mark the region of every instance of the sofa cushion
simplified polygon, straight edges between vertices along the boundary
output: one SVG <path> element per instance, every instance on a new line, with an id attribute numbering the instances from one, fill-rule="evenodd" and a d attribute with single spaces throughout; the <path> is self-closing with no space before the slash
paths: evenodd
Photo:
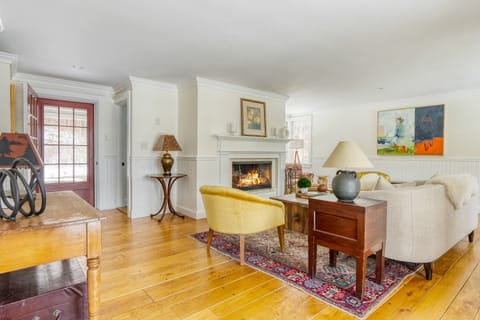
<path id="1" fill-rule="evenodd" d="M 393 185 L 386 179 L 382 176 L 380 176 L 375 187 L 375 190 L 388 190 L 395 189 L 394 185 Z"/>
<path id="2" fill-rule="evenodd" d="M 376 173 L 368 173 L 370 174 L 363 175 L 360 179 L 360 190 L 363 191 L 370 191 L 375 190 L 379 177 Z"/>

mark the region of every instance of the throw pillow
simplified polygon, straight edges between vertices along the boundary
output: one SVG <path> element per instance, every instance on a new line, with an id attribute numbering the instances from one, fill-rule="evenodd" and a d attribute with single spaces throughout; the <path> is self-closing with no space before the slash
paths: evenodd
<path id="1" fill-rule="evenodd" d="M 373 173 L 368 173 L 370 174 L 363 175 L 360 180 L 360 190 L 363 191 L 371 191 L 375 190 L 375 188 L 379 179 L 379 177 L 377 174 Z"/>
<path id="2" fill-rule="evenodd" d="M 386 179 L 382 176 L 380 176 L 376 185 L 375 190 L 391 190 L 396 188 Z"/>
<path id="3" fill-rule="evenodd" d="M 414 181 L 410 181 L 412 182 L 408 182 L 395 184 L 394 185 L 395 188 L 412 187 L 418 186 L 416 185 L 418 184 Z"/>

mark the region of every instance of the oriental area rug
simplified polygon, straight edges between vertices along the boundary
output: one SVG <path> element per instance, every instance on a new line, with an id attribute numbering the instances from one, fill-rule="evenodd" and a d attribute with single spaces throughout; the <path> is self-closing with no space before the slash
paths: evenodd
<path id="1" fill-rule="evenodd" d="M 354 256 L 339 253 L 336 267 L 330 267 L 328 249 L 317 245 L 317 274 L 313 279 L 307 275 L 308 259 L 308 244 L 307 235 L 285 229 L 285 252 L 280 252 L 277 228 L 263 232 L 245 236 L 245 263 L 256 269 L 269 274 L 317 298 L 358 318 L 364 318 L 384 302 L 407 277 L 419 269 L 421 265 L 417 264 L 401 262 L 385 258 L 385 278 L 381 285 L 375 283 L 375 257 L 369 257 L 367 263 L 367 277 L 364 296 L 362 300 L 355 296 L 356 273 Z M 214 233 L 211 249 L 239 261 L 239 239 L 238 235 Z M 203 243 L 207 242 L 208 232 L 192 234 L 193 238 Z"/>

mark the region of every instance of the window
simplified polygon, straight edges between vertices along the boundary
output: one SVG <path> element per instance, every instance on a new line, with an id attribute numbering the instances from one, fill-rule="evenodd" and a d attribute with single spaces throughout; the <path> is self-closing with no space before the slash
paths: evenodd
<path id="1" fill-rule="evenodd" d="M 302 166 L 311 166 L 312 162 L 311 151 L 312 123 L 312 117 L 309 113 L 308 115 L 287 115 L 287 124 L 290 135 L 289 134 L 289 139 L 303 139 L 303 149 L 297 149 L 300 159 Z M 288 148 L 287 163 L 294 163 L 294 155 L 296 150 Z"/>

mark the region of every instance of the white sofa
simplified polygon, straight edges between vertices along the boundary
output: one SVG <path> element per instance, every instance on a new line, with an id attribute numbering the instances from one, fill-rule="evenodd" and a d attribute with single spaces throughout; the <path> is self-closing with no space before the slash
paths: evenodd
<path id="1" fill-rule="evenodd" d="M 478 200 L 478 182 L 472 177 L 475 185 L 467 188 L 466 195 L 455 203 L 447 193 L 449 186 L 439 182 L 431 181 L 419 186 L 389 187 L 383 180 L 384 190 L 361 191 L 359 197 L 383 200 L 387 200 L 387 237 L 385 247 L 385 256 L 392 259 L 409 262 L 423 263 L 425 267 L 426 277 L 429 281 L 432 277 L 432 263 L 468 234 L 469 242 L 473 242 L 473 234 L 478 224 L 479 205 Z"/>

